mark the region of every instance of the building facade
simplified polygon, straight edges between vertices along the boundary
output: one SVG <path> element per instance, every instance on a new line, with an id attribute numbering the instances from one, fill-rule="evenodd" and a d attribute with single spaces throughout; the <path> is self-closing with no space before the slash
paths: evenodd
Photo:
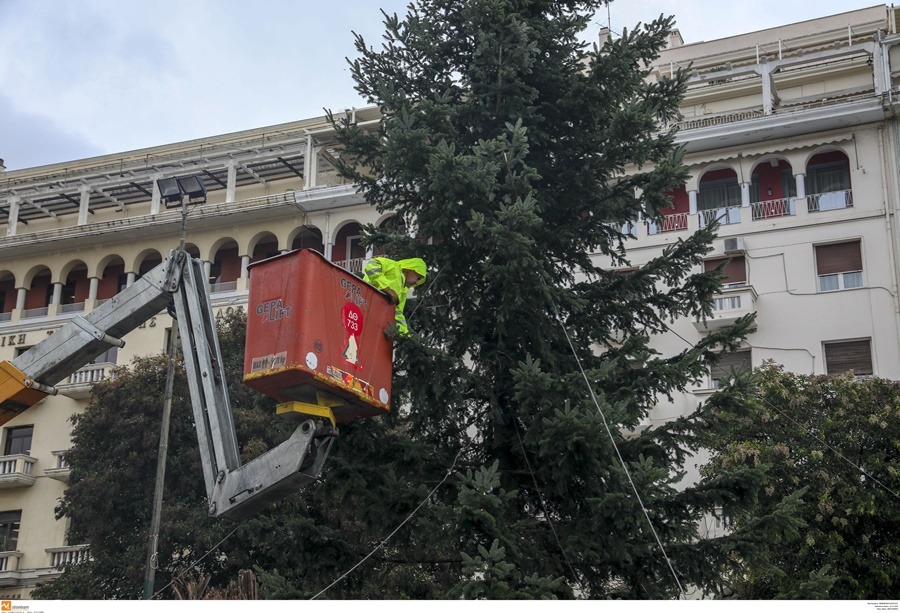
<path id="1" fill-rule="evenodd" d="M 733 367 L 752 367 L 771 359 L 799 373 L 853 372 L 900 379 L 900 262 L 896 213 L 899 203 L 896 71 L 900 75 L 900 41 L 892 7 L 880 6 L 709 42 L 686 44 L 676 35 L 653 68 L 654 77 L 687 68 L 691 75 L 678 126 L 691 178 L 672 195 L 673 208 L 658 222 L 637 219 L 625 226 L 631 263 L 638 267 L 684 235 L 717 219 L 722 226 L 705 268 L 726 264 L 727 279 L 710 320 L 681 320 L 654 343 L 663 354 L 677 352 L 709 331 L 753 311 L 759 328 L 727 363 L 677 398 L 654 407 L 646 426 L 691 412 Z M 336 151 L 328 122 L 318 118 L 222 136 L 0 174 L 0 360 L 10 360 L 76 316 L 91 311 L 159 263 L 179 243 L 182 227 L 181 209 L 167 209 L 157 180 L 197 174 L 209 189 L 205 203 L 191 206 L 184 229 L 187 251 L 206 262 L 215 310 L 246 308 L 249 263 L 289 250 L 309 246 L 356 272 L 367 255 L 360 244 L 361 225 L 389 223 L 335 173 Z M 108 352 L 59 385 L 61 395 L 46 399 L 0 428 L 0 598 L 26 598 L 36 583 L 59 573 L 59 565 L 84 555 L 84 543 L 66 543 L 66 521 L 53 517 L 68 476 L 64 453 L 69 445 L 69 417 L 85 407 L 92 383 L 104 378 L 113 364 L 128 364 L 133 356 L 162 352 L 171 318 L 162 312 L 126 337 L 126 347 Z M 375 109 L 347 111 L 363 124 L 380 120 Z M 711 534 L 722 528 L 712 521 L 704 529 Z"/>

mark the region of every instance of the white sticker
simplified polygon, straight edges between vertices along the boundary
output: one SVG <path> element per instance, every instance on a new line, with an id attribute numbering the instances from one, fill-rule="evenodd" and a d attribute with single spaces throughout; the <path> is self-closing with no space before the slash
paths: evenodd
<path id="1" fill-rule="evenodd" d="M 309 352 L 306 356 L 306 365 L 311 369 L 315 369 L 317 366 L 317 357 L 314 352 Z"/>
<path id="2" fill-rule="evenodd" d="M 383 404 L 387 404 L 389 399 L 389 397 L 388 393 L 385 388 L 381 388 L 379 391 L 379 399 Z"/>

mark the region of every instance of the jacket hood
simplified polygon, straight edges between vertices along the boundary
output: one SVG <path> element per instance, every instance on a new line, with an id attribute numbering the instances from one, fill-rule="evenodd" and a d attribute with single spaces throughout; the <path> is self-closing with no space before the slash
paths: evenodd
<path id="1" fill-rule="evenodd" d="M 416 285 L 421 285 L 425 280 L 427 273 L 427 266 L 424 260 L 420 258 L 411 258 L 400 260 L 398 263 L 401 270 L 412 270 L 422 277 Z"/>

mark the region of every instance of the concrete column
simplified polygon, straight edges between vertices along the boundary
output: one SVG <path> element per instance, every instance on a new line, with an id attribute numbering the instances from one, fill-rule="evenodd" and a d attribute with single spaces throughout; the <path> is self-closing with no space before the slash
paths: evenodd
<path id="1" fill-rule="evenodd" d="M 211 272 L 212 261 L 203 261 L 203 265 L 205 276 L 207 282 L 208 284 Z"/>
<path id="2" fill-rule="evenodd" d="M 17 289 L 16 307 L 12 311 L 10 317 L 10 322 L 16 323 L 20 321 L 24 309 L 27 292 L 27 288 L 22 287 Z"/>
<path id="3" fill-rule="evenodd" d="M 64 283 L 58 282 L 52 284 L 53 288 L 50 305 L 47 305 L 49 317 L 53 317 L 59 314 L 61 301 L 61 294 Z"/>
<path id="4" fill-rule="evenodd" d="M 90 188 L 85 186 L 80 189 L 80 199 L 77 225 L 79 226 L 87 224 L 88 214 L 89 216 Z"/>
<path id="5" fill-rule="evenodd" d="M 332 261 L 333 250 L 333 246 L 334 246 L 332 242 L 324 242 L 325 253 L 325 257 L 329 262 Z"/>
<path id="6" fill-rule="evenodd" d="M 772 115 L 774 108 L 774 104 L 776 92 L 770 68 L 767 64 L 758 64 L 762 80 L 763 107 L 764 115 Z"/>
<path id="7" fill-rule="evenodd" d="M 161 203 L 161 199 L 160 190 L 157 182 L 163 175 L 159 173 L 155 173 L 151 175 L 152 192 L 151 199 L 150 215 L 154 215 L 160 213 Z"/>
<path id="8" fill-rule="evenodd" d="M 20 205 L 20 199 L 17 197 L 13 197 L 8 200 L 8 219 L 6 236 L 9 237 L 15 236 L 17 231 L 18 217 Z"/>
<path id="9" fill-rule="evenodd" d="M 304 157 L 304 189 L 308 189 L 316 186 L 316 180 L 318 161 L 318 149 L 315 145 L 314 139 L 312 135 L 308 135 L 307 142 L 306 153 Z"/>
<path id="10" fill-rule="evenodd" d="M 97 277 L 91 277 L 89 280 L 89 289 L 88 300 L 95 300 L 97 297 L 100 279 Z"/>
<path id="11" fill-rule="evenodd" d="M 99 287 L 100 278 L 96 277 L 89 277 L 89 291 L 88 296 L 85 302 L 85 312 L 92 310 L 96 307 L 97 296 Z"/>
<path id="12" fill-rule="evenodd" d="M 130 287 L 136 280 L 137 276 L 135 272 L 129 272 L 127 274 L 126 287 Z"/>
<path id="13" fill-rule="evenodd" d="M 697 201 L 698 197 L 698 190 L 688 190 L 689 202 L 689 210 L 690 214 L 695 215 L 698 211 L 698 205 Z"/>
<path id="14" fill-rule="evenodd" d="M 796 189 L 798 198 L 806 197 L 805 178 L 805 174 L 800 174 L 795 175 Z"/>
<path id="15" fill-rule="evenodd" d="M 228 163 L 227 170 L 226 193 L 226 203 L 231 203 L 235 201 L 236 193 L 236 185 L 237 169 L 236 164 L 233 160 Z"/>
<path id="16" fill-rule="evenodd" d="M 248 268 L 250 263 L 250 256 L 248 255 L 241 256 L 241 263 L 240 276 L 237 282 L 236 288 L 239 290 L 244 290 L 248 289 L 249 276 L 249 272 Z"/>

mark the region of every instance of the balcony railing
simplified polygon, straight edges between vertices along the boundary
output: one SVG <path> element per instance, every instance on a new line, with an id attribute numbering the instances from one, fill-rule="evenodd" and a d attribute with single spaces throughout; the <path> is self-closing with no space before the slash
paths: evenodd
<path id="1" fill-rule="evenodd" d="M 24 454 L 13 454 L 15 455 L 0 456 L 0 488 L 5 489 L 34 485 L 35 479 L 32 473 L 36 459 Z"/>
<path id="2" fill-rule="evenodd" d="M 9 571 L 18 571 L 19 561 L 23 556 L 23 553 L 18 551 L 0 551 L 0 572 Z"/>
<path id="3" fill-rule="evenodd" d="M 719 208 L 704 210 L 699 212 L 700 218 L 700 226 L 705 227 L 716 221 L 721 225 L 733 224 L 740 223 L 740 206 L 728 206 Z"/>
<path id="4" fill-rule="evenodd" d="M 51 452 L 55 459 L 55 466 L 52 468 L 45 468 L 44 471 L 45 476 L 62 482 L 67 484 L 71 470 L 65 456 L 66 450 L 60 450 Z"/>
<path id="5" fill-rule="evenodd" d="M 236 291 L 237 287 L 237 281 L 230 281 L 226 282 L 218 282 L 210 285 L 210 293 L 222 293 Z"/>
<path id="6" fill-rule="evenodd" d="M 89 544 L 50 548 L 44 550 L 51 555 L 51 566 L 55 568 L 60 568 L 68 564 L 75 564 L 90 560 Z"/>
<path id="7" fill-rule="evenodd" d="M 61 304 L 59 310 L 60 313 L 72 313 L 83 312 L 85 308 L 85 302 L 76 302 L 78 303 Z"/>
<path id="8" fill-rule="evenodd" d="M 22 319 L 26 319 L 44 317 L 48 315 L 49 308 L 45 306 L 45 307 L 34 308 L 30 309 L 24 309 L 21 316 Z"/>
<path id="9" fill-rule="evenodd" d="M 752 220 L 759 220 L 787 216 L 791 216 L 796 214 L 796 198 L 783 198 L 779 199 L 751 203 Z"/>
<path id="10" fill-rule="evenodd" d="M 698 331 L 703 332 L 724 328 L 732 324 L 740 317 L 755 312 L 757 295 L 752 286 L 745 284 L 735 284 L 727 287 L 723 287 L 720 294 L 714 300 L 712 316 L 703 321 L 695 321 L 694 325 Z"/>
<path id="11" fill-rule="evenodd" d="M 333 262 L 334 264 L 344 268 L 350 272 L 356 274 L 362 274 L 364 264 L 367 258 L 355 258 L 347 260 L 337 260 Z"/>
<path id="12" fill-rule="evenodd" d="M 11 312 L 6 312 L 8 313 L 0 313 L 0 323 L 7 322 L 11 321 Z"/>
<path id="13" fill-rule="evenodd" d="M 848 208 L 853 207 L 852 189 L 843 190 L 807 195 L 808 212 L 815 212 Z"/>
<path id="14" fill-rule="evenodd" d="M 677 214 L 667 215 L 662 218 L 662 222 L 658 224 L 652 221 L 647 222 L 648 235 L 653 235 L 662 233 L 686 230 L 687 229 L 689 213 L 675 213 Z"/>
<path id="15" fill-rule="evenodd" d="M 70 375 L 66 383 L 76 385 L 91 384 L 105 379 L 106 370 L 109 366 L 108 362 L 103 364 L 91 364 L 76 371 Z"/>

